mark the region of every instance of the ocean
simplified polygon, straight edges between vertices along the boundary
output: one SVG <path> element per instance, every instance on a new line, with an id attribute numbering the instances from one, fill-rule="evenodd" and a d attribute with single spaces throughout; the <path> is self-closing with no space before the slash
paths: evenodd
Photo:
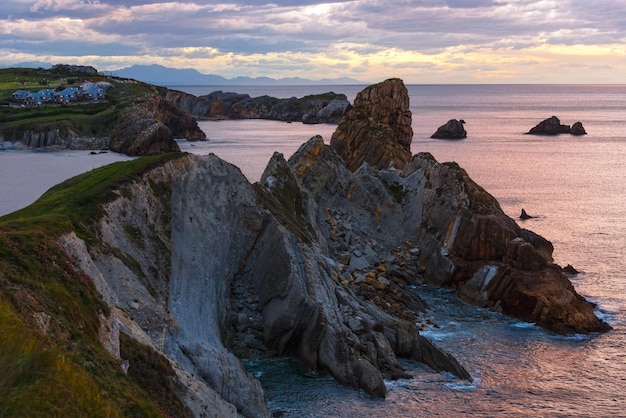
<path id="1" fill-rule="evenodd" d="M 572 279 L 577 291 L 597 304 L 597 313 L 614 327 L 613 331 L 600 335 L 560 337 L 529 324 L 459 302 L 449 290 L 421 286 L 415 289 L 429 302 L 429 309 L 436 325 L 423 334 L 457 357 L 474 377 L 472 384 L 459 381 L 449 375 L 434 373 L 418 363 L 405 362 L 414 378 L 387 382 L 388 396 L 386 400 L 372 399 L 362 393 L 337 385 L 330 377 L 305 371 L 289 358 L 248 362 L 247 366 L 262 381 L 271 410 L 285 417 L 496 417 L 607 417 L 626 416 L 626 85 L 409 85 L 414 134 L 412 152 L 431 152 L 438 161 L 456 161 L 479 184 L 498 199 L 506 214 L 517 219 L 522 208 L 535 218 L 518 222 L 522 227 L 533 230 L 553 242 L 555 262 L 563 266 L 570 264 L 582 272 Z M 210 141 L 199 143 L 178 142 L 183 150 L 200 154 L 213 153 L 238 166 L 251 182 L 258 180 L 272 153 L 278 150 L 288 158 L 304 141 L 319 133 L 328 144 L 335 125 L 307 125 L 257 120 L 199 122 Z M 35 199 L 43 190 L 61 180 L 46 175 L 82 161 L 98 164 L 127 157 L 110 154 L 94 156 L 79 152 L 45 154 L 19 151 L 0 152 L 0 214 L 17 209 Z M 199 96 L 217 90 L 280 97 L 296 97 L 330 91 L 346 94 L 351 101 L 364 86 L 170 86 Z M 578 137 L 567 135 L 548 137 L 525 135 L 530 128 L 554 114 L 566 125 L 580 120 L 589 134 Z M 437 127 L 454 118 L 466 120 L 467 139 L 451 141 L 430 139 Z M 17 190 L 29 196 L 10 206 Z"/>

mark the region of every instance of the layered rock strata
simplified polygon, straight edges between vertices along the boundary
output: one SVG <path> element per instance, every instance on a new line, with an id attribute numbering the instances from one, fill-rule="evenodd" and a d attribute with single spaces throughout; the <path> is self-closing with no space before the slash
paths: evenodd
<path id="1" fill-rule="evenodd" d="M 330 145 L 346 162 L 348 168 L 353 171 L 359 168 L 363 162 L 367 161 L 370 166 L 382 169 L 392 166 L 402 169 L 411 158 L 410 146 L 412 141 L 413 133 L 411 125 L 412 119 L 409 107 L 409 99 L 408 92 L 401 79 L 390 79 L 383 82 L 369 87 L 360 92 L 355 98 L 354 105 L 340 122 L 330 141 Z"/>
<path id="2" fill-rule="evenodd" d="M 321 138 L 313 136 L 287 162 L 281 154 L 274 154 L 260 181 L 252 186 L 238 169 L 215 156 L 177 155 L 118 186 L 114 199 L 103 205 L 96 219 L 83 225 L 96 237 L 87 244 L 71 232 L 59 239 L 81 270 L 91 277 L 111 313 L 102 319 L 101 342 L 115 356 L 120 356 L 119 337 L 121 332 L 159 350 L 175 366 L 178 395 L 195 415 L 266 417 L 270 415 L 260 383 L 244 369 L 239 357 L 294 356 L 310 369 L 331 374 L 337 381 L 375 396 L 386 396 L 384 380 L 409 377 L 397 358 L 404 357 L 423 362 L 436 371 L 447 371 L 463 379 L 472 379 L 465 369 L 450 355 L 419 334 L 419 324 L 429 324 L 415 284 L 424 282 L 453 288 L 463 300 L 535 323 L 558 333 L 606 332 L 610 327 L 595 316 L 593 306 L 579 295 L 552 259 L 552 243 L 517 224 L 503 213 L 496 200 L 477 184 L 455 163 L 439 163 L 425 152 L 412 157 L 402 170 L 394 167 L 375 168 L 366 161 L 354 168 Z M 387 122 L 378 124 L 403 139 L 399 146 L 409 145 L 405 123 L 397 124 L 403 106 L 391 106 L 395 111 L 378 112 Z M 391 95 L 390 103 L 403 103 L 401 84 L 391 79 L 381 88 Z M 364 94 L 359 103 L 378 102 L 381 93 L 375 89 Z M 372 148 L 363 154 L 372 156 L 377 142 L 366 142 L 362 145 Z"/>
<path id="3" fill-rule="evenodd" d="M 119 356 L 115 336 L 122 332 L 161 351 L 180 369 L 195 377 L 194 386 L 203 388 L 244 416 L 255 417 L 268 416 L 263 392 L 258 382 L 247 372 L 233 352 L 254 351 L 263 355 L 292 355 L 312 369 L 328 373 L 345 385 L 362 389 L 374 396 L 386 396 L 384 380 L 408 377 L 397 356 L 420 360 L 438 371 L 448 371 L 464 379 L 471 377 L 457 361 L 420 335 L 416 324 L 397 317 L 356 295 L 351 287 L 343 284 L 349 275 L 328 249 L 327 240 L 319 224 L 327 222 L 327 217 L 301 183 L 307 161 L 317 152 L 319 156 L 310 161 L 317 167 L 332 163 L 344 178 L 352 176 L 337 156 L 315 137 L 289 165 L 279 153 L 271 161 L 261 184 L 251 186 L 239 170 L 213 156 L 186 155 L 150 170 L 139 180 L 122 186 L 116 199 L 103 207 L 103 215 L 95 228 L 100 244 L 89 248 L 74 234 L 63 236 L 63 245 L 95 283 L 113 312 L 104 325 L 103 339 L 106 347 Z M 198 410 L 197 395 L 182 389 L 181 399 L 192 399 L 188 408 Z M 240 297 L 252 293 L 254 298 Z"/>
<path id="4" fill-rule="evenodd" d="M 191 141 L 206 139 L 206 134 L 199 128 L 195 119 L 191 114 L 178 108 L 168 101 L 156 96 L 150 100 L 126 110 L 111 132 L 108 146 L 113 151 L 133 156 L 142 155 L 148 155 L 163 152 L 175 152 L 180 150 L 175 140 L 177 138 L 185 138 Z"/>
<path id="5" fill-rule="evenodd" d="M 269 96 L 251 97 L 246 94 L 218 91 L 202 96 L 197 96 L 177 91 L 169 90 L 166 95 L 166 99 L 181 109 L 186 111 L 201 119 L 264 119 L 291 122 L 301 122 L 309 124 L 324 123 L 337 123 L 351 106 L 345 95 L 331 92 L 299 98 L 291 98 L 281 99 Z"/>

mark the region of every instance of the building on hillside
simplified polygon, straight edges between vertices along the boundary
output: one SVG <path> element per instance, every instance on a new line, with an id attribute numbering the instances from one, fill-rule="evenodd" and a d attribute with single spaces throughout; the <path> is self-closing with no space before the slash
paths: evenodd
<path id="1" fill-rule="evenodd" d="M 27 90 L 16 90 L 12 95 L 12 99 L 16 101 L 25 101 L 27 97 L 30 92 Z"/>
<path id="2" fill-rule="evenodd" d="M 112 87 L 112 84 L 109 82 L 104 81 L 100 81 L 96 83 L 97 86 L 102 89 L 106 91 L 107 90 Z"/>
<path id="3" fill-rule="evenodd" d="M 52 89 L 43 89 L 38 92 L 41 96 L 43 100 L 43 102 L 47 102 L 52 101 L 55 91 Z"/>
<path id="4" fill-rule="evenodd" d="M 44 100 L 43 96 L 41 93 L 37 92 L 29 92 L 25 100 L 25 104 L 28 106 L 40 106 L 43 104 Z"/>
<path id="5" fill-rule="evenodd" d="M 63 104 L 67 104 L 76 101 L 79 97 L 78 93 L 79 89 L 73 87 L 67 88 L 58 92 L 54 94 L 53 98 L 56 103 Z"/>
<path id="6" fill-rule="evenodd" d="M 95 86 L 85 89 L 83 87 L 82 94 L 83 99 L 92 100 L 96 100 L 103 99 L 105 98 L 105 94 L 104 90 L 101 89 L 94 85 Z"/>

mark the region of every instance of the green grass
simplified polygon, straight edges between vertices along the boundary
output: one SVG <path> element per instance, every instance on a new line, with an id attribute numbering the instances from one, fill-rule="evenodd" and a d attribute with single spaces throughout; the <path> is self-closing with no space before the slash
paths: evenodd
<path id="1" fill-rule="evenodd" d="M 125 110 L 145 101 L 153 99 L 157 95 L 164 95 L 164 89 L 155 87 L 148 84 L 101 76 L 79 76 L 52 72 L 48 70 L 11 68 L 13 69 L 0 69 L 0 106 L 5 106 L 0 113 L 0 132 L 8 142 L 21 140 L 25 131 L 30 130 L 43 131 L 60 127 L 70 129 L 80 136 L 99 137 L 108 136 L 120 116 Z M 108 81 L 114 86 L 107 91 L 106 100 L 94 103 L 80 102 L 69 105 L 46 105 L 39 107 L 8 107 L 13 91 L 20 89 L 38 91 L 44 88 L 62 88 L 79 81 Z"/>
<path id="2" fill-rule="evenodd" d="M 114 190 L 126 182 L 139 178 L 143 172 L 166 161 L 178 158 L 184 154 L 171 153 L 144 157 L 128 161 L 115 163 L 94 169 L 87 173 L 77 176 L 51 188 L 35 202 L 29 206 L 0 218 L 0 226 L 7 228 L 23 230 L 33 229 L 44 230 L 57 235 L 73 227 L 83 233 L 85 223 L 101 214 L 102 209 L 101 205 L 115 197 Z"/>
<path id="3" fill-rule="evenodd" d="M 186 411 L 176 396 L 170 378 L 173 373 L 166 360 L 158 353 L 127 338 L 123 340 L 123 353 L 136 368 L 128 376 L 122 372 L 119 360 L 115 360 L 99 343 L 98 336 L 100 317 L 109 315 L 108 306 L 101 300 L 90 278 L 79 270 L 56 242 L 58 235 L 71 229 L 80 231 L 89 238 L 94 238 L 87 226 L 101 214 L 101 205 L 116 196 L 114 191 L 123 188 L 126 183 L 141 176 L 146 170 L 184 154 L 162 154 L 114 164 L 96 169 L 54 187 L 29 207 L 0 218 L 0 417 L 105 417 L 134 416 L 141 417 L 184 416 Z M 150 382 L 137 372 L 149 375 Z"/>

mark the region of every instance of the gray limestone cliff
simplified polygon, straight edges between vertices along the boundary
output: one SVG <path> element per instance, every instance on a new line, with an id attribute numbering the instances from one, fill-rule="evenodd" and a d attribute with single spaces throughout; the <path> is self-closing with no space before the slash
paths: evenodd
<path id="1" fill-rule="evenodd" d="M 421 336 L 415 323 L 399 318 L 359 296 L 345 281 L 350 275 L 331 249 L 321 226 L 329 220 L 324 208 L 316 204 L 313 193 L 301 185 L 303 165 L 317 149 L 320 155 L 314 165 L 334 164 L 347 182 L 352 175 L 318 137 L 311 140 L 289 165 L 279 153 L 271 161 L 261 183 L 251 186 L 237 168 L 213 156 L 185 155 L 145 173 L 141 179 L 120 188 L 118 198 L 103 206 L 104 214 L 94 227 L 100 243 L 89 248 L 74 234 L 64 235 L 63 244 L 96 284 L 104 300 L 111 306 L 112 316 L 104 323 L 103 343 L 116 353 L 116 335 L 122 332 L 152 346 L 167 356 L 176 366 L 195 378 L 195 383 L 221 400 L 220 404 L 244 416 L 255 417 L 268 415 L 263 392 L 258 382 L 245 370 L 236 354 L 288 355 L 296 357 L 309 368 L 330 374 L 342 383 L 376 396 L 386 396 L 384 380 L 408 377 L 397 357 L 408 357 L 425 363 L 437 371 L 447 371 L 469 380 L 469 375 L 455 359 Z M 189 408 L 197 411 L 197 393 L 181 393 L 181 399 L 190 399 Z M 370 240 L 369 233 L 354 240 Z M 330 152 L 331 161 L 321 158 Z"/>
<path id="2" fill-rule="evenodd" d="M 339 382 L 377 397 L 386 396 L 384 380 L 409 377 L 398 358 L 409 358 L 464 379 L 472 378 L 454 357 L 418 333 L 426 307 L 414 285 L 424 282 L 453 288 L 463 300 L 535 323 L 558 333 L 606 332 L 610 327 L 594 315 L 593 305 L 579 295 L 552 259 L 553 245 L 541 236 L 520 227 L 502 212 L 496 199 L 471 180 L 456 163 L 440 163 L 427 153 L 414 155 L 399 169 L 395 164 L 376 167 L 360 157 L 347 160 L 318 136 L 307 141 L 288 159 L 275 152 L 259 182 L 251 185 L 238 169 L 215 156 L 177 154 L 116 187 L 113 198 L 102 206 L 94 220 L 83 224 L 96 238 L 86 242 L 70 231 L 59 240 L 82 271 L 91 277 L 111 313 L 102 319 L 100 339 L 110 353 L 119 358 L 121 333 L 155 348 L 171 362 L 176 373 L 178 396 L 195 415 L 265 417 L 270 415 L 261 385 L 242 365 L 241 358 L 292 356 L 310 369 L 329 374 Z M 393 81 L 363 94 L 360 103 L 386 103 L 382 96 L 391 94 L 392 109 L 380 110 L 365 126 L 378 126 L 398 143 L 393 148 L 405 149 L 410 143 L 401 83 Z M 366 155 L 374 155 L 377 142 L 365 141 Z M 358 149 L 347 156 L 361 155 Z"/>

